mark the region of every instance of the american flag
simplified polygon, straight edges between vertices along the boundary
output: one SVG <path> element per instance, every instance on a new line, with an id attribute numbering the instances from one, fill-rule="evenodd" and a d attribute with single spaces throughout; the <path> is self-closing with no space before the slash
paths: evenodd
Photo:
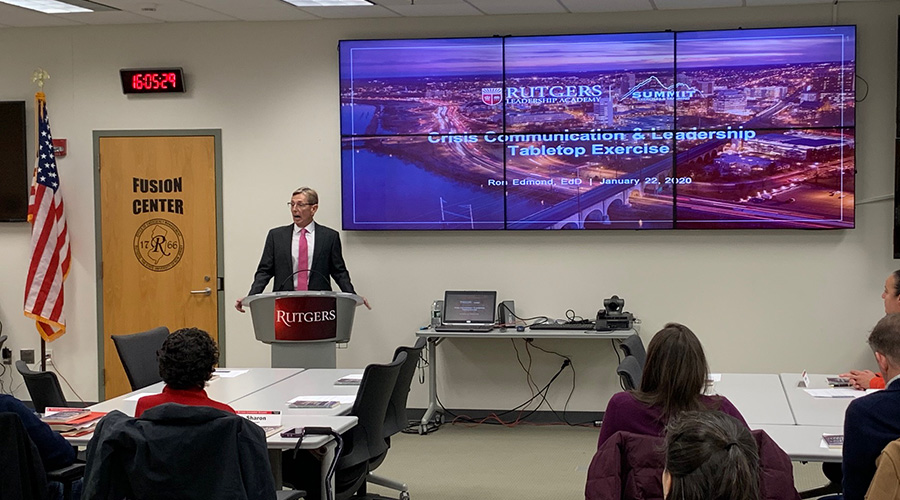
<path id="1" fill-rule="evenodd" d="M 57 166 L 53 151 L 49 120 L 44 93 L 38 92 L 36 96 L 36 107 L 38 115 L 38 149 L 28 208 L 28 220 L 32 223 L 31 258 L 25 289 L 24 315 L 34 319 L 41 338 L 51 342 L 65 333 L 65 318 L 63 314 L 64 282 L 70 267 L 70 256 L 69 241 Z"/>

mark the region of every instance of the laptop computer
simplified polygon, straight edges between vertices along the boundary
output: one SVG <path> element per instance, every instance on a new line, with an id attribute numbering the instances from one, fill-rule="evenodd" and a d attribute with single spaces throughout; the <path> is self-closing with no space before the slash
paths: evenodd
<path id="1" fill-rule="evenodd" d="M 445 291 L 441 320 L 441 324 L 435 327 L 435 331 L 442 332 L 488 332 L 493 329 L 495 322 L 497 291 Z"/>

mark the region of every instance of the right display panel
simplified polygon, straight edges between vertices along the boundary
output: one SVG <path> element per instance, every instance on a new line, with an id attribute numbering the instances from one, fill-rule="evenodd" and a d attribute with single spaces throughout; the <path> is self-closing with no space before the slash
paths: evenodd
<path id="1" fill-rule="evenodd" d="M 690 32 L 676 34 L 676 65 L 678 82 L 691 94 L 700 98 L 676 99 L 674 146 L 676 153 L 674 181 L 676 228 L 850 228 L 854 222 L 855 79 L 854 40 L 852 27 Z"/>

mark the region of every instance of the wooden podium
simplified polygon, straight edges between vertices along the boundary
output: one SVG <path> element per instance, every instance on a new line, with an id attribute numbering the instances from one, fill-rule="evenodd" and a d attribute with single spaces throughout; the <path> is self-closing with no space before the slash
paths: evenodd
<path id="1" fill-rule="evenodd" d="M 336 343 L 349 343 L 356 306 L 363 303 L 362 297 L 350 293 L 327 291 L 285 291 L 248 296 L 243 301 L 244 306 L 249 306 L 254 330 L 257 340 L 271 345 L 272 354 L 271 363 L 272 368 L 336 368 Z"/>

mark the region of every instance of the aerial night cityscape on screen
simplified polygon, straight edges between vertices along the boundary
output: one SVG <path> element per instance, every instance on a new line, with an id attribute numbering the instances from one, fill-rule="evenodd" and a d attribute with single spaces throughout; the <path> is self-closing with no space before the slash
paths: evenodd
<path id="1" fill-rule="evenodd" d="M 342 41 L 340 50 L 343 228 L 350 230 L 688 229 L 851 228 L 854 224 L 855 120 L 855 26 L 687 32 L 440 39 Z"/>

